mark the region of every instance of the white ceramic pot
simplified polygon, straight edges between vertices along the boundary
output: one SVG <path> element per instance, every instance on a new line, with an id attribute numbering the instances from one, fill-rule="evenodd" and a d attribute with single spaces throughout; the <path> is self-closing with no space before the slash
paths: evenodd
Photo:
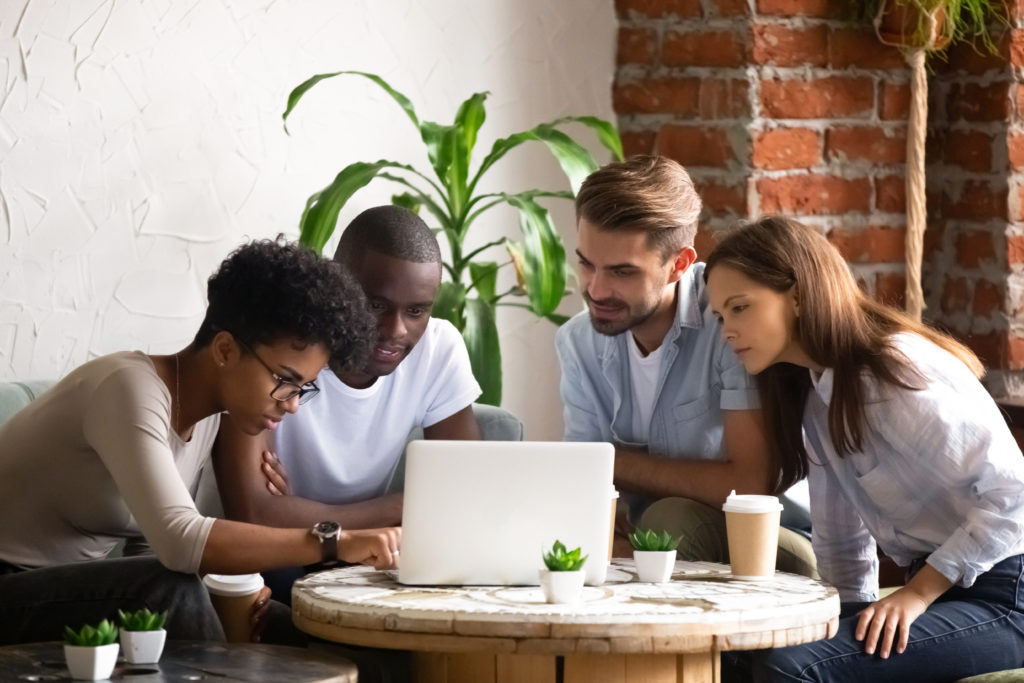
<path id="1" fill-rule="evenodd" d="M 646 551 L 634 550 L 634 560 L 639 582 L 664 583 L 670 580 L 675 563 L 677 554 L 675 550 L 667 551 Z"/>
<path id="2" fill-rule="evenodd" d="M 65 644 L 64 648 L 67 667 L 72 678 L 78 680 L 100 680 L 109 679 L 114 669 L 117 660 L 119 649 L 119 643 L 94 647 L 76 646 Z"/>
<path id="3" fill-rule="evenodd" d="M 568 571 L 553 571 L 546 569 L 539 570 L 540 583 L 545 597 L 548 603 L 574 604 L 581 602 L 585 576 L 584 570 Z"/>
<path id="4" fill-rule="evenodd" d="M 146 631 L 128 631 L 121 627 L 120 632 L 120 642 L 123 647 L 125 660 L 129 663 L 135 664 L 154 663 L 159 661 L 166 639 L 166 629 Z"/>

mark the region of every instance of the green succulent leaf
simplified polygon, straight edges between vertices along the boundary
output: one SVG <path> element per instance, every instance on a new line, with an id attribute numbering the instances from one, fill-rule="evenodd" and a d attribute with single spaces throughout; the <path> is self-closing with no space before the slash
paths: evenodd
<path id="1" fill-rule="evenodd" d="M 589 556 L 581 556 L 581 548 L 579 547 L 569 551 L 563 543 L 556 539 L 553 545 L 551 551 L 542 552 L 542 559 L 546 567 L 551 571 L 575 571 L 582 568 Z"/>
<path id="2" fill-rule="evenodd" d="M 77 631 L 65 625 L 64 632 L 64 641 L 70 645 L 84 647 L 97 647 L 111 644 L 117 641 L 118 632 L 113 623 L 105 619 L 95 627 L 86 624 Z"/>
<path id="3" fill-rule="evenodd" d="M 474 376 L 481 387 L 482 392 L 477 402 L 493 405 L 500 405 L 502 386 L 501 353 L 495 317 L 494 305 L 483 300 L 469 297 L 465 302 L 465 327 L 462 332 L 467 347 Z"/>
<path id="4" fill-rule="evenodd" d="M 163 629 L 166 622 L 167 612 L 154 613 L 147 608 L 144 608 L 139 610 L 127 613 L 118 609 L 118 615 L 121 627 L 127 631 L 151 631 Z"/>
<path id="5" fill-rule="evenodd" d="M 638 528 L 634 532 L 630 534 L 629 539 L 633 548 L 640 551 L 672 551 L 677 549 L 682 537 L 674 537 L 666 530 L 659 532 L 649 529 L 642 529 Z"/>

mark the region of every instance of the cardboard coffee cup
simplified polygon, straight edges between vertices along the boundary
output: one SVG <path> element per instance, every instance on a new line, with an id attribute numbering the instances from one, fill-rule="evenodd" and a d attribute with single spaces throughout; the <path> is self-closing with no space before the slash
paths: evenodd
<path id="1" fill-rule="evenodd" d="M 249 642 L 251 634 L 251 626 L 250 622 L 253 606 L 264 584 L 261 574 L 229 575 L 208 574 L 202 579 L 210 594 L 211 601 L 219 616 L 228 642 Z"/>
<path id="2" fill-rule="evenodd" d="M 779 529 L 782 506 L 777 497 L 764 495 L 737 495 L 734 490 L 727 498 L 722 508 L 725 514 L 732 575 L 736 578 L 752 580 L 767 579 L 774 575 L 775 569 Z"/>
<path id="3" fill-rule="evenodd" d="M 611 561 L 613 554 L 613 548 L 615 537 L 615 531 L 619 493 L 613 486 L 611 492 L 611 515 L 609 541 L 608 552 L 608 560 Z"/>

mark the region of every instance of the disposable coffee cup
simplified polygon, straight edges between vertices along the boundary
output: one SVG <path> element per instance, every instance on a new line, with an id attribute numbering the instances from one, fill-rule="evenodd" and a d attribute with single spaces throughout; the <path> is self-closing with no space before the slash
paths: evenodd
<path id="1" fill-rule="evenodd" d="M 250 621 L 254 604 L 265 582 L 260 574 L 226 575 L 208 574 L 202 579 L 210 594 L 211 601 L 221 621 L 228 642 L 249 642 L 251 635 L 251 626 Z"/>
<path id="2" fill-rule="evenodd" d="M 727 498 L 722 508 L 725 514 L 731 568 L 733 577 L 748 580 L 763 580 L 773 577 L 775 570 L 779 528 L 782 506 L 777 497 L 765 495 L 737 495 L 734 490 Z"/>
<path id="3" fill-rule="evenodd" d="M 608 561 L 612 560 L 615 535 L 615 531 L 617 511 L 617 506 L 619 497 L 619 493 L 613 486 L 611 489 L 611 514 L 609 538 L 608 553 Z"/>

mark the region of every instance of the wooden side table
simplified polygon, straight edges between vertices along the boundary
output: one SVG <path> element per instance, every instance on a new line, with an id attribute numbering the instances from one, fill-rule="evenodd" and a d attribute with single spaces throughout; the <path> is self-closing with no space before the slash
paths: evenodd
<path id="1" fill-rule="evenodd" d="M 357 667 L 349 660 L 299 648 L 272 645 L 167 641 L 161 660 L 158 664 L 127 664 L 121 657 L 110 681 L 178 682 L 185 681 L 216 681 L 220 683 L 239 683 L 256 680 L 286 683 L 357 683 Z M 62 642 L 50 642 L 0 647 L 0 681 L 72 681 L 65 664 Z"/>
<path id="2" fill-rule="evenodd" d="M 591 683 L 597 681 L 621 683 L 670 683 L 719 681 L 720 651 L 788 646 L 833 636 L 838 626 L 839 596 L 833 587 L 804 577 L 779 573 L 767 582 L 732 580 L 727 566 L 711 563 L 678 562 L 671 582 L 663 585 L 637 583 L 632 561 L 615 559 L 605 585 L 586 588 L 582 605 L 546 605 L 538 587 L 418 587 L 397 585 L 392 574 L 357 566 L 308 575 L 293 587 L 293 619 L 300 629 L 321 638 L 363 646 L 414 650 L 416 683 Z"/>

